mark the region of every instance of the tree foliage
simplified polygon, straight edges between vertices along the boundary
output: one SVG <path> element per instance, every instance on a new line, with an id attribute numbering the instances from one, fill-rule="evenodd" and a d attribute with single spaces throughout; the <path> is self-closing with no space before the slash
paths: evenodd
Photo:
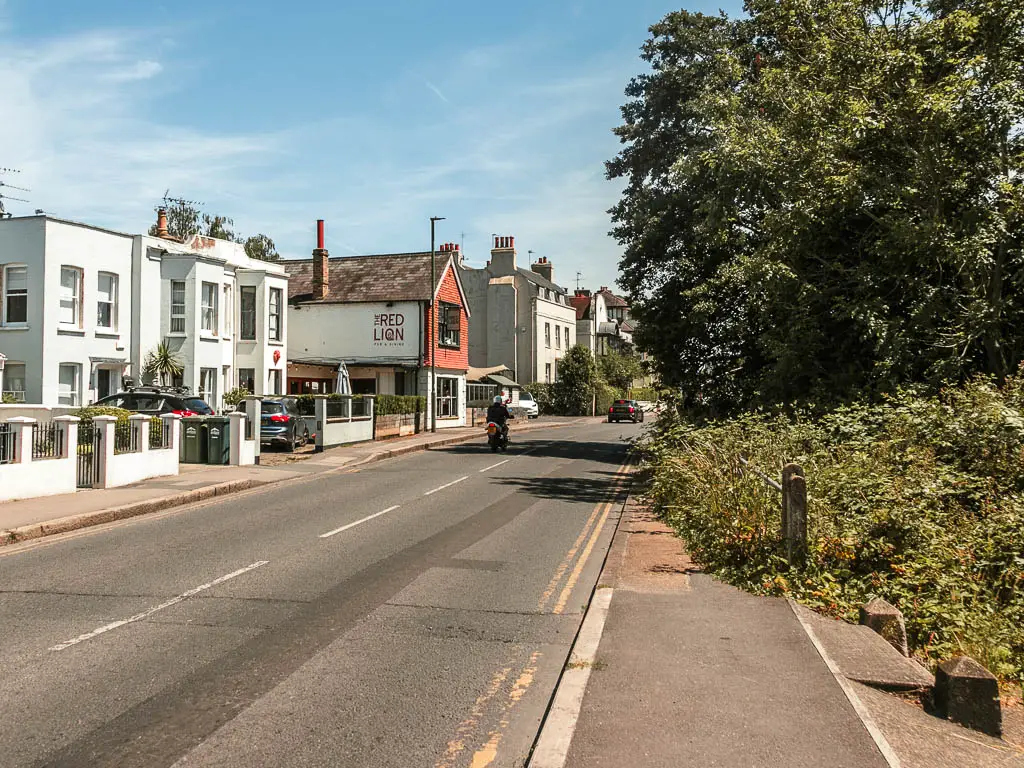
<path id="1" fill-rule="evenodd" d="M 625 390 L 631 387 L 634 380 L 643 376 L 644 372 L 638 357 L 630 351 L 621 352 L 612 350 L 596 359 L 599 377 L 612 386 L 620 390 Z"/>
<path id="2" fill-rule="evenodd" d="M 892 390 L 904 382 L 962 381 L 977 371 L 1003 377 L 1024 358 L 1024 247 L 1022 243 L 1024 139 L 1024 7 L 1016 0 L 896 0 L 883 4 L 853 0 L 748 0 L 742 20 L 677 11 L 653 26 L 642 54 L 651 71 L 630 81 L 619 134 L 624 147 L 608 165 L 608 176 L 627 182 L 622 198 L 612 210 L 614 233 L 625 248 L 620 281 L 631 295 L 639 345 L 652 353 L 660 380 L 714 410 L 805 400 L 826 402 Z"/>
<path id="3" fill-rule="evenodd" d="M 588 415 L 591 411 L 596 382 L 598 381 L 596 364 L 589 349 L 580 345 L 576 345 L 566 352 L 565 356 L 558 362 L 558 378 L 551 388 L 556 410 L 565 415 Z"/>
<path id="4" fill-rule="evenodd" d="M 175 378 L 183 375 L 184 369 L 183 364 L 166 343 L 162 342 L 148 352 L 143 362 L 142 369 L 144 383 L 151 384 L 169 385 Z"/>
<path id="5" fill-rule="evenodd" d="M 247 255 L 251 258 L 268 261 L 278 261 L 280 257 L 273 240 L 267 235 L 260 233 L 245 238 L 236 234 L 233 219 L 225 216 L 200 213 L 197 207 L 184 200 L 175 200 L 165 207 L 167 215 L 169 235 L 183 242 L 197 234 L 243 244 Z M 151 236 L 157 236 L 157 225 L 152 225 L 148 231 Z"/>

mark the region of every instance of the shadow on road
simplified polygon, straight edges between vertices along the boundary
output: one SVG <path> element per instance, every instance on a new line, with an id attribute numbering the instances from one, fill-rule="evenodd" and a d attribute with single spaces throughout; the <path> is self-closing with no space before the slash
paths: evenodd
<path id="1" fill-rule="evenodd" d="M 588 472 L 578 477 L 551 477 L 503 478 L 497 481 L 502 484 L 539 498 L 590 504 L 596 504 L 613 498 L 613 490 L 618 480 L 609 473 Z M 620 497 L 625 491 L 620 488 Z"/>
<path id="2" fill-rule="evenodd" d="M 529 456 L 565 461 L 575 460 L 597 462 L 619 466 L 625 461 L 630 440 L 623 440 L 619 443 L 607 442 L 590 442 L 567 440 L 546 441 L 516 440 L 513 434 L 508 454 L 495 454 L 510 458 L 529 450 Z M 485 441 L 465 443 L 434 450 L 454 456 L 479 455 L 490 451 Z"/>

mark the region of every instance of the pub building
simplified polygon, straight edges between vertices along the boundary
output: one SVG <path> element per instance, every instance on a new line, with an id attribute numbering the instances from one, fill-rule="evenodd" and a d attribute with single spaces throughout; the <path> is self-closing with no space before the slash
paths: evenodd
<path id="1" fill-rule="evenodd" d="M 431 284 L 431 252 L 331 257 L 324 246 L 323 222 L 318 220 L 317 245 L 311 259 L 280 261 L 289 274 L 287 392 L 292 395 L 329 393 L 419 395 L 427 396 L 428 407 L 437 405 L 437 428 L 466 425 L 466 375 L 468 368 L 468 305 L 456 266 L 459 245 L 442 243 L 435 258 L 436 280 Z M 428 396 L 432 354 L 436 365 L 435 397 Z"/>

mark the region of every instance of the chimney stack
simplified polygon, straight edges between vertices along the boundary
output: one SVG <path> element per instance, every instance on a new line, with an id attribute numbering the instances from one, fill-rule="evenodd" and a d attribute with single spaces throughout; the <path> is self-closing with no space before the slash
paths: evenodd
<path id="1" fill-rule="evenodd" d="M 156 236 L 163 239 L 169 239 L 169 232 L 167 216 L 167 210 L 163 207 L 159 207 L 157 210 L 157 223 Z"/>
<path id="2" fill-rule="evenodd" d="M 329 268 L 328 264 L 329 254 L 325 247 L 324 220 L 317 220 L 317 246 L 312 253 L 313 268 L 312 291 L 314 300 L 325 300 L 329 291 Z"/>
<path id="3" fill-rule="evenodd" d="M 549 281 L 554 283 L 553 264 L 545 257 L 539 257 L 537 262 L 531 265 L 531 270 L 540 275 Z"/>
<path id="4" fill-rule="evenodd" d="M 490 271 L 494 276 L 505 276 L 514 274 L 516 270 L 515 255 L 515 238 L 511 236 L 494 236 L 494 246 L 491 251 Z"/>

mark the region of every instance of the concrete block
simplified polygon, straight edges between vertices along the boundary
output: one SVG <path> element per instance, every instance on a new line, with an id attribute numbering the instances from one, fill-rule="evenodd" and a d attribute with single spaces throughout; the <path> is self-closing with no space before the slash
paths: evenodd
<path id="1" fill-rule="evenodd" d="M 881 598 L 876 598 L 861 607 L 859 611 L 859 623 L 872 629 L 884 638 L 898 651 L 905 657 L 909 657 L 909 652 L 904 619 L 901 612 L 894 606 Z"/>
<path id="2" fill-rule="evenodd" d="M 1002 733 L 1002 721 L 998 683 L 997 679 L 984 667 L 969 657 L 961 656 L 941 663 L 936 674 L 934 694 L 935 706 L 939 713 L 952 721 L 995 737 L 1000 737 Z"/>

